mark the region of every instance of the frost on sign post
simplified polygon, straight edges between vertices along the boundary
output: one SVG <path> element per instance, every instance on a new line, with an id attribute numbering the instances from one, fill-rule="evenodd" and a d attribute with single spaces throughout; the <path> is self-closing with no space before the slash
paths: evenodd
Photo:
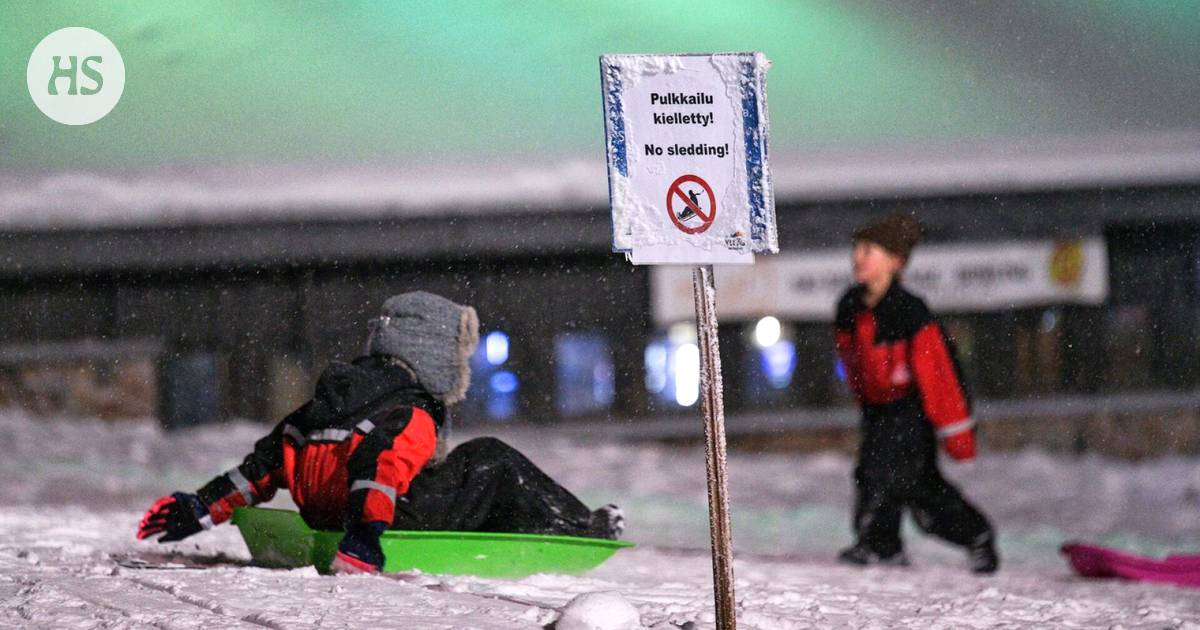
<path id="1" fill-rule="evenodd" d="M 679 55 L 605 55 L 600 58 L 614 252 L 624 253 L 633 264 L 694 264 L 693 285 L 701 355 L 701 410 L 704 415 L 717 626 L 735 628 L 731 537 L 727 494 L 725 440 L 713 264 L 753 264 L 755 253 L 778 253 L 773 194 L 767 160 L 768 121 L 764 78 L 770 62 L 760 53 L 715 53 Z"/>

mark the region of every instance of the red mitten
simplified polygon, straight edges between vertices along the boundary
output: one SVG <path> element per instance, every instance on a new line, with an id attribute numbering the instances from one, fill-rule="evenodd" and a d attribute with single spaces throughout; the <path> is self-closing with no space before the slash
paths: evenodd
<path id="1" fill-rule="evenodd" d="M 164 533 L 157 541 L 161 543 L 178 541 L 198 532 L 212 527 L 212 521 L 207 509 L 195 494 L 176 492 L 155 502 L 144 515 L 139 525 L 137 536 L 139 540 Z"/>
<path id="2" fill-rule="evenodd" d="M 974 459 L 976 455 L 976 446 L 973 430 L 966 430 L 955 434 L 948 436 L 943 439 L 943 446 L 948 455 L 958 461 L 968 461 Z"/>

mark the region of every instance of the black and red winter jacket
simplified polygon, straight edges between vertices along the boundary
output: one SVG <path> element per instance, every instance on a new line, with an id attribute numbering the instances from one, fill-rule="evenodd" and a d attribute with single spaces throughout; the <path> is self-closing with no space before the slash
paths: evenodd
<path id="1" fill-rule="evenodd" d="M 836 348 L 844 365 L 848 384 L 863 406 L 883 406 L 913 397 L 919 397 L 923 411 L 936 430 L 948 454 L 957 459 L 971 459 L 976 453 L 970 403 L 953 350 L 942 328 L 922 300 L 894 282 L 875 308 L 868 308 L 864 302 L 865 288 L 861 285 L 851 288 L 838 303 L 835 324 Z"/>
<path id="2" fill-rule="evenodd" d="M 318 379 L 313 399 L 280 421 L 269 434 L 257 442 L 243 463 L 207 483 L 196 493 L 209 510 L 214 525 L 227 520 L 235 508 L 271 500 L 278 488 L 287 488 L 307 524 L 318 529 L 337 529 L 360 522 L 392 523 L 396 498 L 405 494 L 411 481 L 436 451 L 437 436 L 445 418 L 445 407 L 417 384 L 406 368 L 379 357 L 362 357 L 351 363 L 333 362 Z"/>

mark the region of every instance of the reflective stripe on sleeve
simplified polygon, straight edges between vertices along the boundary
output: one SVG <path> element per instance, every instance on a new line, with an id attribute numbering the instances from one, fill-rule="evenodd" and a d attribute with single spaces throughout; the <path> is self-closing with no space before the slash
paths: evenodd
<path id="1" fill-rule="evenodd" d="M 381 492 L 388 496 L 390 500 L 394 503 L 396 499 L 396 488 L 370 480 L 356 480 L 351 484 L 350 492 L 361 490 L 373 489 Z"/>
<path id="2" fill-rule="evenodd" d="M 352 431 L 344 429 L 329 428 L 312 432 L 306 437 L 309 441 L 332 442 L 338 442 L 343 441 L 351 435 Z"/>
<path id="3" fill-rule="evenodd" d="M 302 434 L 294 425 L 286 425 L 284 428 L 284 435 L 290 438 L 295 442 L 297 446 L 303 446 L 309 442 L 340 442 L 345 440 L 351 436 L 352 431 L 347 429 L 329 428 L 313 431 L 306 436 Z M 375 425 L 371 424 L 369 428 L 373 429 Z M 364 434 L 369 430 L 363 430 Z M 358 424 L 361 427 L 363 423 Z"/>
<path id="4" fill-rule="evenodd" d="M 254 497 L 253 486 L 236 467 L 227 472 L 226 474 L 243 498 L 248 506 L 254 504 Z"/>
<path id="5" fill-rule="evenodd" d="M 937 436 L 940 438 L 946 438 L 963 432 L 972 429 L 975 425 L 975 421 L 972 417 L 967 419 L 942 427 L 937 430 Z"/>
<path id="6" fill-rule="evenodd" d="M 290 424 L 285 426 L 283 432 L 285 436 L 291 438 L 297 446 L 303 446 L 307 441 L 297 428 Z"/>

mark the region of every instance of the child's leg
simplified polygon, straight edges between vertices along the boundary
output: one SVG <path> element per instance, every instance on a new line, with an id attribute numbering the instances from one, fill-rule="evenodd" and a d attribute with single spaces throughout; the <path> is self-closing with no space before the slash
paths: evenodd
<path id="1" fill-rule="evenodd" d="M 901 518 L 901 504 L 892 497 L 890 485 L 886 480 L 870 473 L 864 474 L 856 471 L 855 479 L 857 492 L 853 526 L 856 537 L 856 545 L 865 547 L 880 557 L 887 558 L 899 553 L 903 550 L 900 534 Z"/>
<path id="2" fill-rule="evenodd" d="M 922 418 L 917 435 L 917 451 L 914 455 L 915 468 L 911 485 L 905 488 L 904 499 L 918 525 L 925 531 L 954 544 L 968 548 L 991 540 L 992 529 L 985 516 L 966 499 L 957 488 L 943 477 L 938 466 L 938 445 L 931 423 Z"/>
<path id="3" fill-rule="evenodd" d="M 903 548 L 900 533 L 903 498 L 907 490 L 915 481 L 920 462 L 915 460 L 916 444 L 919 439 L 914 429 L 917 425 L 911 415 L 899 413 L 895 408 L 884 409 L 872 408 L 865 413 L 862 428 L 862 436 L 854 478 L 857 494 L 853 525 L 857 545 L 864 546 L 881 557 L 888 557 L 901 552 Z"/>
<path id="4" fill-rule="evenodd" d="M 928 467 L 911 499 L 910 506 L 915 520 L 922 529 L 951 543 L 968 548 L 992 541 L 994 536 L 993 529 L 985 516 L 961 494 L 957 487 L 945 480 L 935 464 Z"/>
<path id="5" fill-rule="evenodd" d="M 424 471 L 415 478 L 408 493 L 397 502 L 396 528 L 438 529 L 456 531 L 485 531 L 554 534 L 610 538 L 607 519 L 592 512 L 572 494 L 554 481 L 518 451 L 495 438 L 479 438 L 463 444 L 453 450 L 444 461 Z"/>

